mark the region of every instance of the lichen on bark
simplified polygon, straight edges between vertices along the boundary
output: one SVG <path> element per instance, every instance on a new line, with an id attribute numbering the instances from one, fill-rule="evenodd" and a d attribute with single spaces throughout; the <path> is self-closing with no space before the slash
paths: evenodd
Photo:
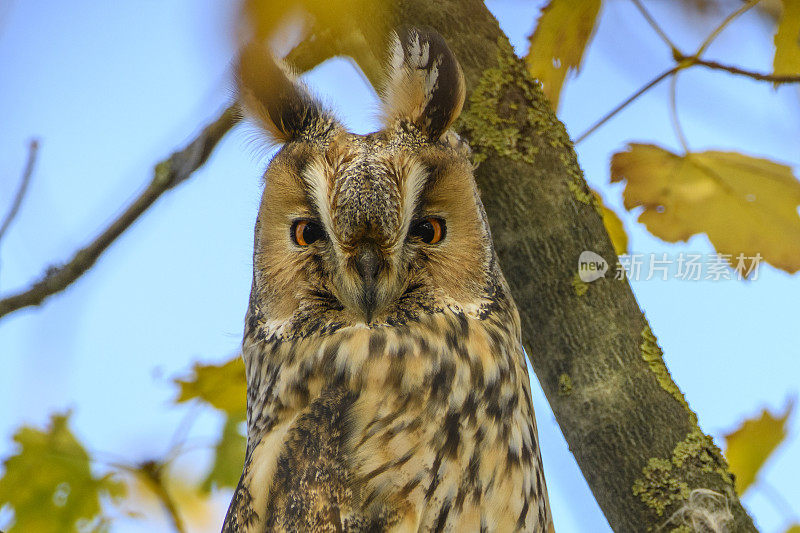
<path id="1" fill-rule="evenodd" d="M 579 273 L 576 273 L 573 278 L 571 283 L 574 290 L 577 296 L 582 296 L 588 292 L 589 285 L 581 279 Z"/>
<path id="2" fill-rule="evenodd" d="M 522 76 L 514 67 L 514 53 L 509 43 L 502 40 L 498 40 L 497 67 L 485 69 L 469 98 L 469 104 L 459 119 L 459 127 L 470 139 L 475 163 L 478 164 L 488 157 L 490 150 L 501 156 L 532 163 L 538 148 L 530 141 L 537 113 L 526 104 L 533 100 L 531 80 Z M 520 117 L 519 113 L 524 113 L 525 117 Z"/>
<path id="3" fill-rule="evenodd" d="M 715 473 L 722 477 L 723 485 L 732 486 L 733 480 L 720 450 L 713 442 L 712 438 L 704 434 L 697 425 L 697 417 L 686 401 L 684 396 L 671 377 L 663 359 L 663 354 L 649 325 L 645 325 L 641 333 L 642 341 L 640 346 L 643 359 L 647 362 L 649 368 L 655 375 L 660 386 L 678 401 L 685 409 L 694 429 L 680 442 L 676 445 L 669 460 L 661 458 L 651 458 L 642 471 L 642 476 L 634 482 L 632 490 L 647 506 L 655 510 L 658 515 L 662 515 L 665 509 L 674 503 L 685 500 L 691 492 L 689 485 L 683 480 L 692 478 L 692 473 Z"/>
<path id="4" fill-rule="evenodd" d="M 572 392 L 573 385 L 572 380 L 568 374 L 562 373 L 559 377 L 559 396 L 569 396 Z"/>
<path id="5" fill-rule="evenodd" d="M 586 187 L 582 186 L 582 184 L 574 180 L 568 182 L 568 187 L 574 198 L 583 203 L 589 205 L 593 205 L 597 208 L 599 208 L 599 205 L 594 197 L 591 192 L 587 192 Z"/>
<path id="6" fill-rule="evenodd" d="M 473 161 L 477 165 L 484 161 L 492 151 L 498 156 L 533 164 L 539 150 L 535 138 L 545 133 L 550 148 L 559 153 L 559 158 L 566 172 L 568 188 L 577 201 L 594 207 L 600 212 L 600 206 L 583 178 L 568 134 L 563 124 L 557 120 L 549 108 L 539 81 L 531 78 L 525 69 L 524 63 L 516 56 L 509 42 L 502 38 L 498 40 L 497 67 L 485 69 L 470 95 L 468 105 L 459 119 L 457 127 L 470 141 L 473 152 Z"/>
<path id="7" fill-rule="evenodd" d="M 673 465 L 669 460 L 658 458 L 651 458 L 647 465 L 642 471 L 643 477 L 635 481 L 633 487 L 633 493 L 640 498 L 643 503 L 654 510 L 659 516 L 663 515 L 665 509 L 674 503 L 685 500 L 689 497 L 690 491 L 687 483 L 674 474 Z"/>
<path id="8" fill-rule="evenodd" d="M 696 425 L 697 421 L 697 416 L 690 408 L 683 394 L 672 379 L 663 359 L 663 353 L 649 325 L 646 324 L 641 333 L 642 338 L 641 349 L 642 357 L 647 363 L 650 369 L 656 377 L 661 387 L 670 394 L 685 408 L 692 423 Z"/>
<path id="9" fill-rule="evenodd" d="M 677 444 L 669 460 L 661 458 L 651 458 L 643 469 L 641 477 L 635 481 L 632 488 L 634 495 L 638 496 L 642 502 L 661 516 L 667 508 L 676 503 L 686 501 L 691 493 L 692 489 L 686 479 L 697 478 L 699 484 L 702 479 L 696 473 L 718 474 L 725 485 L 733 487 L 733 479 L 718 447 L 714 444 L 712 439 L 696 427 L 685 439 Z M 705 488 L 698 486 L 694 488 Z"/>

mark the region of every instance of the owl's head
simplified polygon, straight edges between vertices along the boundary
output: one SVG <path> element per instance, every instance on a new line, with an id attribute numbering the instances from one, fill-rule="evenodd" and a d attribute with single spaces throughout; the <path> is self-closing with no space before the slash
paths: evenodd
<path id="1" fill-rule="evenodd" d="M 448 130 L 461 111 L 465 95 L 464 77 L 454 56 L 438 33 L 406 28 L 394 35 L 383 93 L 383 130 L 366 135 L 351 134 L 261 46 L 249 45 L 243 50 L 238 68 L 240 97 L 247 114 L 265 129 L 272 140 L 284 144 L 266 169 L 264 190 L 255 230 L 254 275 L 249 318 L 267 327 L 302 336 L 359 324 L 375 327 L 400 324 L 449 307 L 471 313 L 485 312 L 496 293 L 498 280 L 488 227 L 466 150 Z"/>

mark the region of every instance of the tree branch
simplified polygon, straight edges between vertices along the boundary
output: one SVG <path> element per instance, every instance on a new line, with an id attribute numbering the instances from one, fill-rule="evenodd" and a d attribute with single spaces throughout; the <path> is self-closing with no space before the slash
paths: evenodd
<path id="1" fill-rule="evenodd" d="M 651 27 L 659 36 L 664 42 L 673 52 L 677 51 L 677 48 L 670 38 L 669 38 L 664 31 L 647 10 L 641 2 L 641 0 L 631 0 Z"/>
<path id="2" fill-rule="evenodd" d="M 761 81 L 768 81 L 779 84 L 800 82 L 800 75 L 782 75 L 764 74 L 747 70 L 713 61 L 705 60 L 700 57 L 710 45 L 731 22 L 760 2 L 762 0 L 751 0 L 734 12 L 730 14 L 707 36 L 694 55 L 685 55 L 678 49 L 646 9 L 640 0 L 631 0 L 652 28 L 671 49 L 672 55 L 676 65 L 672 70 L 666 71 L 643 87 L 608 113 L 587 130 L 575 139 L 577 145 L 621 111 L 636 99 L 665 78 L 676 74 L 681 70 L 697 65 L 704 66 L 711 69 L 726 71 L 733 74 L 749 77 Z M 675 88 L 677 75 L 671 79 L 670 98 L 670 111 L 676 135 L 686 151 L 688 144 L 677 120 L 677 112 L 675 106 Z"/>
<path id="3" fill-rule="evenodd" d="M 32 176 L 37 156 L 39 145 L 38 140 L 34 139 L 30 141 L 27 162 L 21 178 L 20 184 L 8 213 L 0 226 L 0 242 L 9 227 L 15 218 L 27 191 L 28 186 Z"/>
<path id="4" fill-rule="evenodd" d="M 65 289 L 90 268 L 104 251 L 154 203 L 162 194 L 190 177 L 192 173 L 204 164 L 219 141 L 239 120 L 233 105 L 222 112 L 218 118 L 210 124 L 191 142 L 183 149 L 174 153 L 167 159 L 157 164 L 154 171 L 154 177 L 144 191 L 132 202 L 120 216 L 91 243 L 80 250 L 66 264 L 49 268 L 42 278 L 23 291 L 0 300 L 0 318 L 14 311 L 30 306 L 38 305 L 50 296 Z"/>
<path id="5" fill-rule="evenodd" d="M 738 9 L 727 16 L 707 37 L 700 46 L 694 55 L 698 57 L 702 56 L 703 54 L 713 42 L 724 30 L 727 26 L 741 15 L 757 5 L 762 0 L 748 0 L 745 4 Z"/>
<path id="6" fill-rule="evenodd" d="M 19 293 L 0 299 L 0 318 L 22 308 L 39 305 L 48 297 L 65 289 L 87 271 L 97 260 L 102 253 L 165 192 L 189 178 L 198 168 L 204 164 L 220 140 L 241 119 L 234 103 L 225 110 L 182 150 L 175 152 L 168 158 L 155 166 L 153 179 L 147 187 L 126 209 L 119 217 L 90 244 L 77 252 L 67 263 L 49 268 L 41 279 Z M 291 51 L 287 60 L 300 72 L 307 71 L 341 51 L 330 45 L 330 39 L 318 39 L 313 34 L 310 39 L 302 42 Z M 374 67 L 376 59 L 372 58 L 367 64 Z"/>
<path id="7" fill-rule="evenodd" d="M 673 75 L 683 67 L 677 66 L 663 72 L 654 78 L 642 87 L 596 122 L 589 128 L 575 139 L 574 143 L 578 144 L 616 115 L 641 96 L 667 78 Z"/>

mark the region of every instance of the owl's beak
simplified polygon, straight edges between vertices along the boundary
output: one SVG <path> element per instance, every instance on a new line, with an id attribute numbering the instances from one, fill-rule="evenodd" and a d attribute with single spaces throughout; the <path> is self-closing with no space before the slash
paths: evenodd
<path id="1" fill-rule="evenodd" d="M 378 303 L 377 292 L 377 286 L 378 278 L 381 268 L 381 258 L 379 252 L 371 246 L 366 246 L 359 250 L 355 258 L 355 266 L 361 281 L 362 288 L 360 298 L 360 306 L 364 313 L 365 317 L 367 323 L 371 322 Z"/>

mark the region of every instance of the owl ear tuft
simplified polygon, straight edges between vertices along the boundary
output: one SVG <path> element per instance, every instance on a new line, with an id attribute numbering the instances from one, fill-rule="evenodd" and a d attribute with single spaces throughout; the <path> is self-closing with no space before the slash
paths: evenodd
<path id="1" fill-rule="evenodd" d="M 312 140 L 329 134 L 337 124 L 336 120 L 308 91 L 302 83 L 298 81 L 285 64 L 276 62 L 272 54 L 262 45 L 250 42 L 240 52 L 237 69 L 239 100 L 246 115 L 252 118 L 269 133 L 275 141 L 284 143 L 302 139 Z"/>
<path id="2" fill-rule="evenodd" d="M 460 65 L 442 37 L 434 31 L 408 27 L 403 27 L 393 34 L 387 80 L 382 95 L 384 121 L 386 125 L 398 120 L 410 121 L 432 140 L 439 140 L 460 114 L 465 98 L 465 83 Z"/>

